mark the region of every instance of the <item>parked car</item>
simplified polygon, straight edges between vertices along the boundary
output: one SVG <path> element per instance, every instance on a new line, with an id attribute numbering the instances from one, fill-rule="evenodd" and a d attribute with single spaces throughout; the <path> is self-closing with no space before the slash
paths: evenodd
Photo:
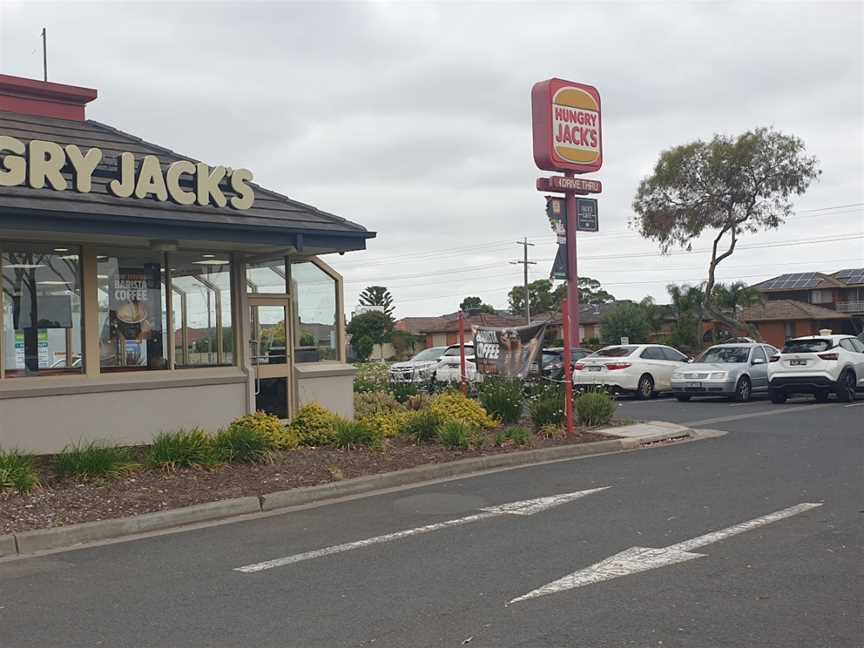
<path id="1" fill-rule="evenodd" d="M 457 343 L 446 348 L 437 365 L 434 372 L 434 379 L 440 382 L 457 382 L 461 381 L 460 357 L 460 347 Z M 476 368 L 474 350 L 473 344 L 465 344 L 464 348 L 466 364 L 466 376 L 469 381 L 474 381 L 479 379 L 479 375 Z"/>
<path id="2" fill-rule="evenodd" d="M 605 388 L 616 393 L 632 393 L 638 398 L 652 398 L 660 392 L 668 392 L 672 390 L 671 378 L 674 370 L 690 360 L 687 356 L 671 347 L 653 344 L 609 346 L 583 358 L 574 366 L 573 381 L 577 388 Z"/>
<path id="3" fill-rule="evenodd" d="M 563 368 L 564 348 L 549 348 L 543 349 L 542 360 L 542 377 L 553 380 L 561 380 L 563 377 Z M 571 348 L 571 366 L 585 357 L 593 353 L 590 349 L 578 348 Z"/>
<path id="4" fill-rule="evenodd" d="M 781 352 L 769 359 L 769 391 L 772 403 L 784 403 L 791 394 L 813 394 L 818 402 L 826 402 L 833 391 L 841 402 L 850 402 L 856 398 L 856 391 L 864 388 L 864 343 L 850 335 L 834 335 L 828 330 L 822 330 L 819 335 L 802 337 L 787 340 Z"/>
<path id="5" fill-rule="evenodd" d="M 433 377 L 437 364 L 448 347 L 439 346 L 424 349 L 407 361 L 392 364 L 389 369 L 389 382 L 394 383 L 421 383 L 429 380 Z"/>
<path id="6" fill-rule="evenodd" d="M 690 364 L 677 368 L 672 375 L 672 390 L 678 400 L 684 402 L 689 401 L 694 396 L 723 396 L 732 398 L 739 402 L 748 402 L 753 394 L 768 393 L 768 359 L 778 354 L 778 350 L 772 346 L 758 343 L 747 342 L 745 343 L 726 343 L 713 346 L 709 348 Z"/>

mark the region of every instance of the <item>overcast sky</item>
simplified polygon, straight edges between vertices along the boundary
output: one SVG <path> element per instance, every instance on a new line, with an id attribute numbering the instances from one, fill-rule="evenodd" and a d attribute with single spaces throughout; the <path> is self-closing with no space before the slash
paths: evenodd
<path id="1" fill-rule="evenodd" d="M 40 28 L 48 27 L 49 80 L 98 88 L 100 95 L 87 115 L 194 158 L 252 169 L 258 183 L 360 223 L 378 233 L 365 251 L 325 258 L 345 275 L 348 312 L 364 285 L 383 284 L 393 292 L 399 316 L 452 313 L 465 295 L 476 295 L 499 308 L 507 307 L 506 291 L 522 280 L 518 239 L 530 238 L 531 279 L 548 277 L 557 244 L 545 218 L 543 196 L 534 189 L 537 171 L 531 153 L 530 90 L 534 82 L 555 76 L 596 85 L 603 99 L 604 167 L 592 177 L 603 181 L 604 193 L 599 197 L 600 233 L 579 235 L 580 273 L 599 279 L 617 298 L 666 300 L 666 284 L 704 281 L 707 264 L 704 243 L 662 258 L 655 245 L 628 228 L 633 194 L 662 149 L 689 141 L 768 125 L 800 137 L 821 162 L 823 177 L 796 204 L 798 213 L 777 231 L 748 236 L 719 272 L 720 279 L 754 282 L 785 272 L 825 271 L 864 264 L 864 2 L 665 3 L 490 2 L 310 3 L 11 2 L 0 0 L 0 73 L 42 78 Z M 806 245 L 812 237 L 843 239 Z"/>

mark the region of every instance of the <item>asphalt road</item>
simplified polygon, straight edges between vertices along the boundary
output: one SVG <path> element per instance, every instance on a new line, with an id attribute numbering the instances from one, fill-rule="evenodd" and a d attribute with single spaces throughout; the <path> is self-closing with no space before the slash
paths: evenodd
<path id="1" fill-rule="evenodd" d="M 778 406 L 763 402 L 742 405 L 664 400 L 620 403 L 621 414 L 636 419 L 662 419 L 729 432 L 720 438 L 493 473 L 247 521 L 27 559 L 0 562 L 0 644 L 3 648 L 67 646 L 154 647 L 246 646 L 251 647 L 431 646 L 520 647 L 860 647 L 864 643 L 864 405 L 816 404 L 810 399 Z M 424 526 L 426 531 L 251 573 L 235 571 L 238 567 Z M 608 488 L 530 515 L 479 515 L 484 507 L 602 487 Z M 633 546 L 668 550 L 627 554 L 614 566 L 590 570 L 591 566 Z M 510 602 L 573 573 L 578 575 L 543 596 Z M 820 505 L 761 523 L 762 517 L 804 503 Z M 754 520 L 731 535 L 704 535 Z M 428 527 L 475 514 L 473 521 L 441 527 Z M 589 582 L 602 572 L 609 580 Z"/>

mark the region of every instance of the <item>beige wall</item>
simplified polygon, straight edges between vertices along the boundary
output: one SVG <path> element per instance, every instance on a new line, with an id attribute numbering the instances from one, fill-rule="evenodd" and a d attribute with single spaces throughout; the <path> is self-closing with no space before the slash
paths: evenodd
<path id="1" fill-rule="evenodd" d="M 316 403 L 341 416 L 352 420 L 354 415 L 353 398 L 353 382 L 356 370 L 353 366 L 345 364 L 328 362 L 319 363 L 299 363 L 295 365 L 295 373 L 299 403 L 300 407 L 307 404 Z"/>
<path id="2" fill-rule="evenodd" d="M 134 390 L 96 392 L 0 399 L 0 448 L 14 448 L 33 453 L 56 453 L 65 445 L 83 440 L 109 439 L 113 442 L 132 445 L 149 443 L 157 432 L 185 427 L 201 426 L 212 432 L 245 413 L 246 405 L 246 382 L 238 383 L 203 385 L 159 389 L 145 388 Z"/>

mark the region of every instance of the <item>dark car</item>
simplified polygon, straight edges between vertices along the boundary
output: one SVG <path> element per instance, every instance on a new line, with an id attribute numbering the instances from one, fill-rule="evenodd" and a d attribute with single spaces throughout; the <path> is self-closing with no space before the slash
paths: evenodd
<path id="1" fill-rule="evenodd" d="M 547 348 L 543 349 L 542 362 L 542 374 L 544 378 L 555 380 L 563 380 L 563 366 L 564 348 Z M 572 364 L 593 353 L 591 350 L 578 347 L 571 349 L 571 354 Z"/>

